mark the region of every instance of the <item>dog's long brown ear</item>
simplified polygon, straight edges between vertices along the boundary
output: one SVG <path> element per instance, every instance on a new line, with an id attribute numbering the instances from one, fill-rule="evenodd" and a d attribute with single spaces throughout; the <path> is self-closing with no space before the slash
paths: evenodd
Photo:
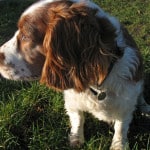
<path id="1" fill-rule="evenodd" d="M 94 84 L 100 84 L 106 76 L 107 72 L 112 56 L 110 51 L 112 51 L 111 46 L 114 41 L 115 35 L 115 31 L 109 21 L 103 18 L 101 20 L 96 17 L 97 10 L 89 8 L 83 4 L 75 4 L 66 1 L 61 3 L 59 2 L 55 2 L 49 11 L 49 24 L 44 41 L 44 46 L 46 58 L 42 73 L 41 82 L 46 84 L 51 87 L 61 90 L 72 88 L 76 89 L 78 91 L 82 91 L 86 89 L 89 85 Z M 108 41 L 106 36 L 109 36 Z"/>

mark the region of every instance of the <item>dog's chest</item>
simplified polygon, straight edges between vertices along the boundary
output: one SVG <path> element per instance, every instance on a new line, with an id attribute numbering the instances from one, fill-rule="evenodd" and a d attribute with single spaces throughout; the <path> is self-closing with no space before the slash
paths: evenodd
<path id="1" fill-rule="evenodd" d="M 102 90 L 98 95 L 94 95 L 89 91 L 83 96 L 81 101 L 78 103 L 81 104 L 81 109 L 83 108 L 84 111 L 91 113 L 97 118 L 101 120 L 108 121 L 113 121 L 115 117 L 117 117 L 122 114 L 117 113 L 120 112 L 124 112 L 122 111 L 125 107 L 126 110 L 126 107 L 124 101 L 123 103 L 121 97 L 117 95 L 113 92 L 108 90 Z"/>
<path id="2" fill-rule="evenodd" d="M 100 111 L 109 109 L 110 111 L 111 107 L 114 108 L 117 102 L 118 105 L 119 101 L 118 102 L 117 98 L 116 94 L 108 90 L 103 90 L 103 89 L 99 91 L 99 92 L 95 94 L 92 92 L 90 91 L 92 90 L 87 90 L 85 93 L 85 95 L 83 95 L 82 100 L 86 107 L 87 107 L 87 111 L 91 110 L 91 109 L 95 111 Z"/>
<path id="3" fill-rule="evenodd" d="M 97 95 L 96 95 L 89 89 L 86 90 L 86 91 L 82 93 L 77 93 L 73 91 L 75 90 L 70 90 L 69 92 L 65 93 L 65 105 L 68 110 L 68 108 L 70 109 L 73 111 L 74 111 L 78 110 L 87 112 L 92 113 L 95 117 L 100 119 L 101 120 L 106 120 L 111 119 L 117 114 L 117 110 L 121 108 L 123 104 L 119 97 L 113 92 L 105 89 L 101 90 L 101 92 Z"/>

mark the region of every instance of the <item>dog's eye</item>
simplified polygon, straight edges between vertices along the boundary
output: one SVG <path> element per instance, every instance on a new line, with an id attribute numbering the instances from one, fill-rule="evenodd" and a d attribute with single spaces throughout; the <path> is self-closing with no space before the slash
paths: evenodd
<path id="1" fill-rule="evenodd" d="M 28 37 L 24 35 L 21 37 L 22 42 L 23 41 L 27 41 L 28 39 Z"/>
<path id="2" fill-rule="evenodd" d="M 27 35 L 21 34 L 20 38 L 22 42 L 23 41 L 28 41 L 29 37 L 25 36 Z"/>

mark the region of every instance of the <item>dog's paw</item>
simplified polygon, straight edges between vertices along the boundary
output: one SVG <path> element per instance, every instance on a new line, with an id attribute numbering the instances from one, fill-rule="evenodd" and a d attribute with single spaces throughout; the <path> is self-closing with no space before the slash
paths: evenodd
<path id="1" fill-rule="evenodd" d="M 78 135 L 72 135 L 72 134 L 69 136 L 70 146 L 74 148 L 79 148 L 83 145 L 84 141 L 84 138 L 82 137 L 76 136 Z"/>
<path id="2" fill-rule="evenodd" d="M 129 144 L 128 143 L 124 144 L 123 145 L 121 141 L 115 141 L 113 142 L 112 143 L 110 149 L 111 150 L 129 150 Z"/>
<path id="3" fill-rule="evenodd" d="M 124 150 L 122 145 L 111 145 L 110 150 Z"/>
<path id="4" fill-rule="evenodd" d="M 110 150 L 126 150 L 124 149 L 123 148 L 119 146 L 120 147 L 110 147 Z"/>
<path id="5" fill-rule="evenodd" d="M 145 105 L 141 105 L 139 106 L 142 116 L 144 116 L 150 118 L 150 105 L 146 104 Z"/>

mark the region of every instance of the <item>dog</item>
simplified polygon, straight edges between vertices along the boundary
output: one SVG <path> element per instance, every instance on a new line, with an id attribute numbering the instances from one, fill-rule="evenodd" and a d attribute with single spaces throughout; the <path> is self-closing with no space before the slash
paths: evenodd
<path id="1" fill-rule="evenodd" d="M 2 45 L 0 48 L 0 74 L 5 78 L 13 80 L 39 80 L 43 84 L 58 91 L 64 91 L 65 107 L 70 118 L 71 126 L 71 132 L 69 137 L 71 146 L 75 147 L 84 144 L 84 131 L 83 127 L 84 123 L 84 112 L 88 112 L 100 120 L 114 123 L 114 134 L 110 150 L 123 150 L 128 146 L 127 133 L 133 114 L 133 113 L 138 105 L 143 111 L 147 112 L 150 110 L 148 105 L 143 98 L 143 68 L 141 55 L 135 42 L 124 26 L 114 17 L 103 11 L 99 6 L 88 0 L 44 0 L 36 3 L 31 6 L 23 12 L 18 22 L 18 29 L 10 40 Z"/>

